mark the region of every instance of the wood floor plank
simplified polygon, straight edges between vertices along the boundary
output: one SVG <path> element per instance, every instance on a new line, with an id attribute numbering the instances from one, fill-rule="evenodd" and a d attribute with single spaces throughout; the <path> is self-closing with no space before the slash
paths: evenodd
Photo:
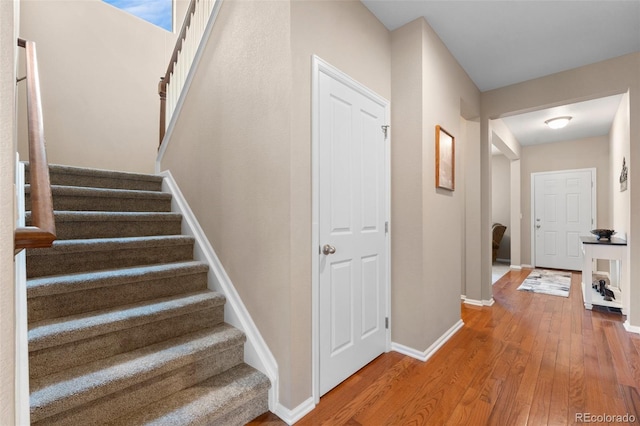
<path id="1" fill-rule="evenodd" d="M 569 298 L 530 293 L 516 290 L 530 270 L 507 272 L 493 287 L 495 304 L 491 307 L 461 306 L 461 314 L 465 325 L 425 363 L 395 352 L 385 353 L 321 398 L 318 406 L 296 424 L 303 425 L 537 425 L 557 425 L 580 424 L 579 417 L 589 413 L 593 415 L 633 415 L 637 424 L 640 413 L 640 336 L 627 332 L 623 326 L 625 318 L 619 314 L 585 310 L 582 299 L 580 273 L 573 273 Z M 270 412 L 252 421 L 250 425 L 285 425 L 278 417 Z"/>
<path id="2" fill-rule="evenodd" d="M 486 336 L 478 335 L 466 346 L 466 350 L 450 353 L 451 357 L 447 360 L 438 360 L 444 352 L 437 353 L 433 360 L 435 365 L 438 361 L 441 368 L 431 371 L 424 370 L 420 377 L 415 377 L 413 381 L 417 382 L 415 386 L 409 387 L 404 383 L 398 382 L 396 387 L 392 390 L 395 398 L 401 404 L 382 404 L 364 415 L 360 415 L 356 417 L 358 421 L 364 424 L 371 424 L 377 422 L 388 424 L 394 424 L 397 419 L 416 417 L 427 420 L 432 414 L 444 396 L 447 388 L 455 384 L 460 370 L 476 370 L 475 366 L 484 359 L 486 350 Z M 451 341 L 447 344 L 454 345 L 457 341 Z"/>
<path id="3" fill-rule="evenodd" d="M 570 305 L 566 300 L 563 300 L 561 308 L 562 311 L 558 317 L 552 319 L 552 322 L 560 324 L 559 330 L 557 351 L 553 375 L 553 380 L 548 421 L 549 424 L 566 424 L 569 417 L 568 411 L 569 401 L 570 365 L 570 347 L 571 341 L 570 324 L 561 320 L 569 315 Z"/>
<path id="4" fill-rule="evenodd" d="M 572 333 L 571 332 L 570 353 L 569 393 L 568 408 L 568 419 L 569 423 L 575 420 L 576 413 L 585 413 L 585 371 L 584 354 L 582 334 Z"/>
<path id="5" fill-rule="evenodd" d="M 631 366 L 628 362 L 624 347 L 618 344 L 619 338 L 615 328 L 617 328 L 615 322 L 608 321 L 603 324 L 604 333 L 611 356 L 612 366 L 616 375 L 617 381 L 620 384 L 628 386 L 635 386 L 635 381 Z"/>

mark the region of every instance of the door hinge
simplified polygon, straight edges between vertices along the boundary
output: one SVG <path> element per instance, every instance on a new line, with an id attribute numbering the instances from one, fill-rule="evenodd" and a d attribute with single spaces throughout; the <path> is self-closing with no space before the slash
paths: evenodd
<path id="1" fill-rule="evenodd" d="M 385 317 L 385 329 L 389 329 L 389 318 L 387 317 Z"/>
<path id="2" fill-rule="evenodd" d="M 389 233 L 389 223 L 387 220 L 385 223 L 385 233 Z"/>
<path id="3" fill-rule="evenodd" d="M 389 125 L 382 125 L 381 127 L 384 134 L 384 139 L 386 140 L 388 137 L 388 131 L 390 127 Z"/>

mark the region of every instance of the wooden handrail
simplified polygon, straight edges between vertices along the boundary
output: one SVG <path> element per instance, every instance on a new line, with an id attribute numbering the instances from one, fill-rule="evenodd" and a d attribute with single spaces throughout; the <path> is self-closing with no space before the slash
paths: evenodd
<path id="1" fill-rule="evenodd" d="M 22 39 L 18 39 L 18 46 L 25 48 L 26 60 L 25 59 L 26 70 L 28 134 L 31 195 L 32 226 L 19 227 L 15 230 L 14 239 L 14 246 L 16 251 L 26 248 L 41 248 L 50 247 L 56 238 L 54 215 L 48 164 L 46 156 L 40 88 L 35 43 Z"/>
<path id="2" fill-rule="evenodd" d="M 196 0 L 191 0 L 187 10 L 186 16 L 177 39 L 176 43 L 165 74 L 161 79 L 158 85 L 158 91 L 160 98 L 160 117 L 159 140 L 159 144 L 161 144 L 165 134 L 166 128 L 166 91 L 178 59 L 178 56 L 182 49 L 184 41 L 186 37 L 187 31 L 191 24 L 191 21 L 196 9 Z"/>

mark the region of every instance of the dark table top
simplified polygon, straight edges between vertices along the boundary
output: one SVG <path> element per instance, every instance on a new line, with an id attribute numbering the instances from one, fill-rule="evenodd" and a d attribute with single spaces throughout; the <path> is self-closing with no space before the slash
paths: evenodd
<path id="1" fill-rule="evenodd" d="M 611 240 L 605 239 L 597 240 L 597 237 L 587 236 L 581 236 L 580 238 L 583 244 L 588 244 L 611 245 L 622 245 L 627 246 L 627 241 L 619 238 L 611 237 Z"/>

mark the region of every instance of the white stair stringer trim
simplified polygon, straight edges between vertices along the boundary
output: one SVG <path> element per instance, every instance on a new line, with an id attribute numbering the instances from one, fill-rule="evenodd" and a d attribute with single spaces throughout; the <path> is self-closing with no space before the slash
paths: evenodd
<path id="1" fill-rule="evenodd" d="M 156 174 L 161 174 L 161 165 L 167 146 L 184 103 L 206 46 L 221 7 L 223 0 L 215 0 L 215 2 L 196 52 L 186 78 L 172 115 L 166 129 L 165 134 L 159 148 L 156 161 L 155 170 Z"/>
<path id="2" fill-rule="evenodd" d="M 247 339 L 244 349 L 244 361 L 248 364 L 265 374 L 271 382 L 271 387 L 269 393 L 269 409 L 274 413 L 279 405 L 279 377 L 277 362 L 260 333 L 250 314 L 241 299 L 194 214 L 180 190 L 170 171 L 163 171 L 159 175 L 164 177 L 163 184 L 163 191 L 172 194 L 172 211 L 181 213 L 183 217 L 182 224 L 182 233 L 195 238 L 194 251 L 194 258 L 208 264 L 210 268 L 208 276 L 208 288 L 223 294 L 226 298 L 224 313 L 225 321 L 244 332 Z"/>
<path id="3" fill-rule="evenodd" d="M 16 361 L 15 370 L 15 420 L 17 425 L 30 425 L 30 397 L 29 374 L 28 332 L 27 303 L 26 250 L 22 250 L 15 258 L 15 308 L 16 322 L 15 339 Z M 25 165 L 17 159 L 16 168 L 16 202 L 18 215 L 17 226 L 21 227 L 25 226 Z"/>
<path id="4" fill-rule="evenodd" d="M 416 359 L 425 362 L 439 350 L 454 334 L 465 325 L 461 319 L 456 323 L 439 338 L 428 348 L 424 351 L 420 351 L 416 349 L 397 343 L 392 343 L 392 350 Z"/>

